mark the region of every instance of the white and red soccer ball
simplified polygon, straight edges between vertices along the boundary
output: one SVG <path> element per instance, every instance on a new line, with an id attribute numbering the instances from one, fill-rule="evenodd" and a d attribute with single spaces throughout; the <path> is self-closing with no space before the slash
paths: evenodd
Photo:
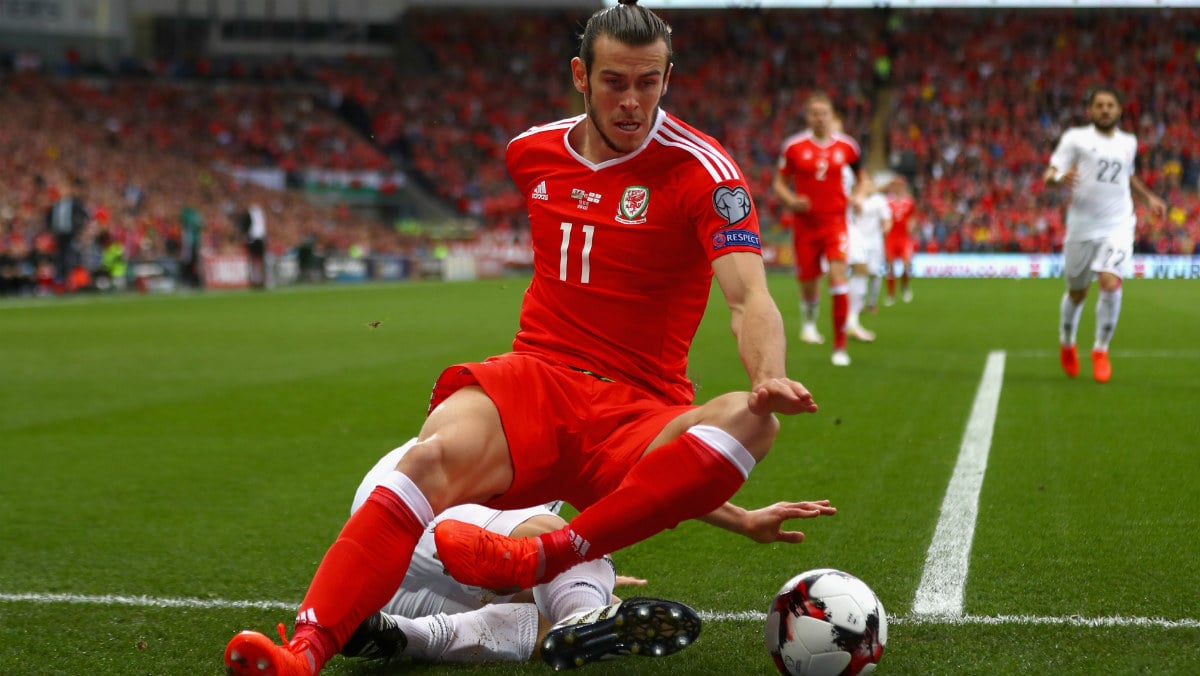
<path id="1" fill-rule="evenodd" d="M 872 590 L 859 578 L 835 569 L 816 569 L 799 574 L 786 582 L 772 601 L 765 624 L 766 645 L 775 664 L 783 676 L 852 676 L 871 673 L 882 656 L 887 639 L 887 620 L 883 606 Z"/>

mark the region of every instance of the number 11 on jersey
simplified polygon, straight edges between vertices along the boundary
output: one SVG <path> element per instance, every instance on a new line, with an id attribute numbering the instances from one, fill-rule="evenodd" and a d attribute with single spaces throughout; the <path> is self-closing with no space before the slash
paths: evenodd
<path id="1" fill-rule="evenodd" d="M 595 225 L 582 225 L 581 229 L 584 236 L 584 242 L 581 254 L 581 266 L 580 281 L 583 285 L 590 283 L 590 252 L 592 248 Z M 560 264 L 559 268 L 561 281 L 566 281 L 568 272 L 568 253 L 574 227 L 572 223 L 564 222 L 559 226 L 563 233 L 560 248 Z"/>

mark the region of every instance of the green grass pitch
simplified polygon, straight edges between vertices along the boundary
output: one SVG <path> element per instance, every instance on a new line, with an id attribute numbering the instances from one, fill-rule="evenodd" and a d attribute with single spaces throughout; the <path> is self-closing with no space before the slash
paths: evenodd
<path id="1" fill-rule="evenodd" d="M 1089 360 L 1095 290 L 1083 314 L 1081 378 L 1068 380 L 1057 365 L 1058 280 L 916 280 L 914 300 L 863 318 L 880 340 L 851 347 L 852 367 L 831 367 L 828 346 L 791 345 L 789 371 L 814 392 L 820 413 L 786 419 L 776 447 L 735 499 L 750 508 L 785 499 L 830 499 L 841 509 L 837 517 L 794 523 L 809 535 L 804 545 L 759 545 L 698 523 L 688 523 L 615 555 L 620 572 L 650 579 L 643 592 L 688 602 L 708 618 L 698 644 L 663 660 L 635 658 L 587 665 L 580 674 L 772 674 L 759 619 L 782 581 L 809 567 L 839 567 L 868 581 L 893 620 L 879 674 L 1192 674 L 1200 672 L 1200 421 L 1200 285 L 1191 281 L 1128 281 L 1112 354 L 1115 376 L 1106 386 L 1091 382 Z M 443 366 L 508 349 L 526 279 L 463 283 L 309 287 L 274 291 L 0 302 L 0 674 L 220 674 L 223 646 L 235 631 L 288 622 L 326 548 L 344 520 L 357 482 L 379 456 L 417 432 L 432 384 Z M 933 619 L 910 612 L 989 352 L 1004 351 L 1005 367 L 970 552 L 962 618 Z M 746 385 L 717 292 L 691 359 L 700 400 Z M 463 667 L 412 664 L 364 665 L 337 658 L 325 674 L 544 674 L 542 664 Z M 795 282 L 775 273 L 770 280 L 793 337 L 798 331 Z"/>

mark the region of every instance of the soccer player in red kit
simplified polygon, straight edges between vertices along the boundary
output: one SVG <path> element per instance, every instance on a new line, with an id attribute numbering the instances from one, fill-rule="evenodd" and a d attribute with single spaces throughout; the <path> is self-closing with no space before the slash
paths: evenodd
<path id="1" fill-rule="evenodd" d="M 860 166 L 861 152 L 853 138 L 837 130 L 832 100 L 825 93 L 814 93 L 807 100 L 805 114 L 808 129 L 784 140 L 778 162 L 778 169 L 772 185 L 784 209 L 794 213 L 793 239 L 797 276 L 801 290 L 802 342 L 819 343 L 825 341 L 816 328 L 823 258 L 828 267 L 829 289 L 832 299 L 834 338 L 833 364 L 843 366 L 851 363 L 846 349 L 848 305 L 847 257 L 849 248 L 846 212 L 851 199 L 861 200 L 860 192 L 871 184 Z M 848 195 L 843 182 L 843 167 L 850 167 L 856 176 L 855 195 Z"/>
<path id="2" fill-rule="evenodd" d="M 457 504 L 476 503 L 497 509 L 527 507 L 562 498 L 581 511 L 566 527 L 534 538 L 509 538 L 459 521 L 443 520 L 434 531 L 439 560 L 462 583 L 496 590 L 530 588 L 581 562 L 592 561 L 694 517 L 746 535 L 745 511 L 726 503 L 769 450 L 780 428 L 776 414 L 814 413 L 818 408 L 806 387 L 787 376 L 783 319 L 769 292 L 760 250 L 758 218 L 742 172 L 719 143 L 659 108 L 671 74 L 671 33 L 664 21 L 632 0 L 599 10 L 587 21 L 570 74 L 584 98 L 586 114 L 534 128 L 511 141 L 506 158 L 510 175 L 527 201 L 534 252 L 534 274 L 525 296 L 512 352 L 446 369 L 435 384 L 429 413 L 416 442 L 352 516 L 324 557 L 299 608 L 293 638 L 280 647 L 259 632 L 242 632 L 229 641 L 224 658 L 230 674 L 312 675 L 338 650 L 361 621 L 387 603 L 405 575 L 415 546 L 433 516 Z M 706 306 L 714 274 L 731 313 L 731 326 L 750 387 L 697 404 L 686 371 L 689 347 Z M 678 625 L 680 605 L 663 602 L 596 614 L 580 632 L 619 643 L 630 625 L 676 633 L 683 647 L 695 634 Z M 585 651 L 590 638 L 553 647 L 565 667 L 596 658 Z M 802 503 L 795 516 L 833 514 L 827 501 Z M 756 540 L 798 542 L 804 534 L 779 530 Z"/>
<path id="3" fill-rule="evenodd" d="M 893 225 L 885 238 L 885 250 L 887 269 L 886 283 L 887 287 L 886 305 L 891 305 L 895 303 L 896 284 L 895 271 L 897 262 L 901 263 L 902 270 L 900 280 L 902 298 L 904 302 L 912 302 L 912 293 L 909 286 L 912 266 L 913 244 L 911 235 L 912 219 L 915 209 L 915 203 L 908 189 L 907 181 L 903 177 L 897 176 L 887 186 L 888 203 L 893 213 Z"/>

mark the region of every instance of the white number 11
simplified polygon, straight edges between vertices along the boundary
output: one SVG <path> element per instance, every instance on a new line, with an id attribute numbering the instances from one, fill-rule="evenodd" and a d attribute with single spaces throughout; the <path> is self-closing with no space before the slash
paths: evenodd
<path id="1" fill-rule="evenodd" d="M 591 225 L 581 226 L 585 239 L 582 251 L 582 268 L 580 278 L 581 283 L 586 284 L 590 283 L 590 253 L 593 242 L 593 235 L 595 227 Z M 560 249 L 560 280 L 566 281 L 568 268 L 568 251 L 573 229 L 573 223 L 564 222 L 559 226 L 563 233 Z"/>

